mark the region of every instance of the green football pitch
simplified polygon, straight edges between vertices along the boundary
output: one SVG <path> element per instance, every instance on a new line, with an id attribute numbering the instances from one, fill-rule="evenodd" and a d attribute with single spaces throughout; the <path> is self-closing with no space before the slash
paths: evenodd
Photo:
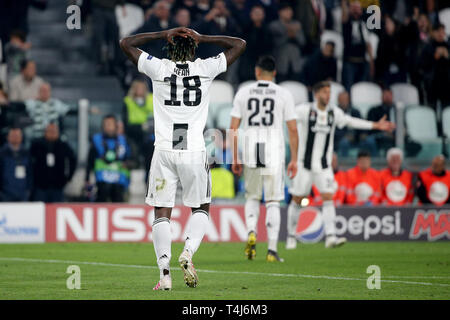
<path id="1" fill-rule="evenodd" d="M 0 299 L 139 299 L 226 300 L 231 299 L 244 300 L 359 299 L 450 299 L 450 242 L 394 242 L 374 243 L 351 242 L 338 249 L 325 249 L 323 243 L 304 245 L 299 245 L 296 250 L 286 251 L 282 242 L 278 253 L 285 259 L 285 263 L 266 263 L 265 258 L 267 247 L 265 243 L 257 243 L 257 255 L 254 261 L 246 260 L 243 253 L 244 243 L 203 243 L 193 260 L 199 276 L 198 288 L 185 287 L 181 270 L 176 261 L 184 245 L 179 242 L 172 245 L 172 269 L 173 291 L 152 291 L 159 278 L 159 272 L 156 266 L 153 245 L 149 243 L 81 243 L 13 244 L 0 244 Z M 81 290 L 68 290 L 66 283 L 69 275 L 66 271 L 71 264 L 80 267 Z M 372 275 L 366 272 L 370 265 L 380 266 L 380 289 L 367 289 L 367 279 Z"/>

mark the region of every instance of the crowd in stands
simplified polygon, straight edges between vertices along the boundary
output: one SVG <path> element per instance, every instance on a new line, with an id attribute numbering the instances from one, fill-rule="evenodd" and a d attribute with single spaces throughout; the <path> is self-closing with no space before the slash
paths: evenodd
<path id="1" fill-rule="evenodd" d="M 450 203 L 450 171 L 445 168 L 445 159 L 442 155 L 434 157 L 429 168 L 415 175 L 403 167 L 403 151 L 397 148 L 390 148 L 387 154 L 387 167 L 377 171 L 371 167 L 371 160 L 370 153 L 364 150 L 360 151 L 357 157 L 356 166 L 346 171 L 339 170 L 338 161 L 335 153 L 332 164 L 335 175 L 336 189 L 334 200 L 336 206 L 348 205 L 359 206 L 406 206 L 414 204 L 430 204 L 438 206 Z M 323 205 L 320 193 L 317 188 L 313 185 L 309 199 L 309 204 L 315 206 Z"/>
<path id="2" fill-rule="evenodd" d="M 96 201 L 124 201 L 129 182 L 130 169 L 139 167 L 148 170 L 153 151 L 153 106 L 151 81 L 141 77 L 119 49 L 119 26 L 115 9 L 119 6 L 119 14 L 127 16 L 126 3 L 134 4 L 143 12 L 144 20 L 132 33 L 160 31 L 179 26 L 191 27 L 201 33 L 237 36 L 247 40 L 247 49 L 238 62 L 219 78 L 237 87 L 239 83 L 254 79 L 254 65 L 259 55 L 272 53 L 277 63 L 277 83 L 288 80 L 301 82 L 311 91 L 313 84 L 324 79 L 340 83 L 346 88 L 338 97 L 338 105 L 350 115 L 376 121 L 385 116 L 391 121 L 397 121 L 391 86 L 396 83 L 410 83 L 418 89 L 420 105 L 427 105 L 438 111 L 450 105 L 450 46 L 445 29 L 450 22 L 440 20 L 438 12 L 450 6 L 447 0 L 382 1 L 377 0 L 84 0 L 76 2 L 81 5 L 83 21 L 89 23 L 92 35 L 92 59 L 97 63 L 97 73 L 117 75 L 128 92 L 123 101 L 123 113 L 103 117 L 102 132 L 93 134 L 87 164 L 85 189 L 97 195 Z M 64 117 L 70 112 L 67 103 L 51 96 L 51 85 L 39 75 L 39 61 L 30 60 L 28 53 L 33 44 L 26 39 L 29 29 L 26 12 L 30 6 L 45 10 L 48 0 L 0 1 L 0 37 L 4 62 L 7 67 L 6 79 L 0 86 L 0 142 L 2 146 L 0 162 L 0 201 L 44 200 L 49 202 L 62 200 L 62 188 L 72 179 L 76 165 L 75 153 L 61 136 L 64 132 Z M 395 135 L 378 132 L 360 132 L 344 129 L 336 132 L 335 149 L 340 157 L 348 157 L 352 149 L 364 149 L 368 152 L 359 155 L 357 168 L 336 176 L 347 181 L 338 191 L 341 204 L 371 205 L 390 203 L 383 195 L 383 175 L 367 168 L 368 158 L 387 154 L 396 144 Z M 429 198 L 430 181 L 441 175 L 448 194 L 450 176 L 440 158 L 433 161 L 432 169 L 420 174 L 407 188 L 407 195 L 416 194 L 421 203 L 438 203 Z M 362 81 L 371 81 L 383 88 L 382 103 L 363 114 L 353 104 L 350 93 L 353 85 Z M 241 191 L 238 178 L 231 176 L 229 165 L 212 165 L 213 180 L 220 181 L 212 194 L 220 198 L 232 198 Z M 369 30 L 371 15 L 366 9 L 371 5 L 381 6 L 381 27 Z M 414 157 L 421 149 L 420 144 L 405 135 L 405 157 Z M 165 57 L 164 41 L 157 41 L 141 48 L 153 55 Z M 216 55 L 222 49 L 201 43 L 196 54 L 203 58 Z M 227 141 L 216 142 L 217 151 L 228 157 Z M 323 35 L 330 30 L 337 36 L 324 39 Z M 357 188 L 361 176 L 368 177 L 361 188 Z M 367 185 L 375 191 L 367 198 Z M 373 36 L 379 41 L 375 51 Z M 321 201 L 313 194 L 311 202 Z M 95 184 L 90 177 L 91 171 L 95 177 Z M 441 135 L 443 125 L 440 121 L 439 128 Z M 8 116 L 3 110 L 13 111 Z"/>

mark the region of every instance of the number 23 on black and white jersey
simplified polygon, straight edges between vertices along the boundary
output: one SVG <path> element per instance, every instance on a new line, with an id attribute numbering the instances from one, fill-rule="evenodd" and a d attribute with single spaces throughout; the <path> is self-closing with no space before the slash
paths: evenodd
<path id="1" fill-rule="evenodd" d="M 174 150 L 201 151 L 205 150 L 205 145 L 203 133 L 208 114 L 209 98 L 209 88 L 214 78 L 227 69 L 226 56 L 222 53 L 215 57 L 204 59 L 199 59 L 182 63 L 154 57 L 143 51 L 138 60 L 138 70 L 151 78 L 153 86 L 154 117 L 155 123 L 155 148 L 162 150 Z"/>

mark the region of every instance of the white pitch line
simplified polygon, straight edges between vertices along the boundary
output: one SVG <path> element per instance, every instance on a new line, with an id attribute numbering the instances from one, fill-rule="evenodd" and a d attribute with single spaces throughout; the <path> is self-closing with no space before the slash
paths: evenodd
<path id="1" fill-rule="evenodd" d="M 155 266 L 134 265 L 124 264 L 118 264 L 98 262 L 79 261 L 67 260 L 58 260 L 50 259 L 52 260 L 27 258 L 11 257 L 0 257 L 0 260 L 7 261 L 32 262 L 43 263 L 75 264 L 112 267 L 132 268 L 149 269 L 159 269 Z M 239 271 L 227 271 L 209 270 L 197 269 L 197 271 L 207 273 L 234 274 L 239 274 L 261 276 L 286 277 L 304 278 L 333 280 L 356 281 L 367 281 L 367 279 L 361 278 L 339 277 L 335 276 L 315 275 L 294 274 L 274 273 L 253 272 Z M 381 279 L 380 282 L 408 284 L 413 285 L 435 286 L 450 287 L 450 284 L 423 282 L 419 282 L 396 280 L 385 280 Z"/>

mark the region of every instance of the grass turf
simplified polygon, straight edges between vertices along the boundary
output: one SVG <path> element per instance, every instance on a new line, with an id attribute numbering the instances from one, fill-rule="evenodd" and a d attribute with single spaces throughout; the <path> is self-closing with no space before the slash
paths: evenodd
<path id="1" fill-rule="evenodd" d="M 25 244 L 0 244 L 0 299 L 184 299 L 195 300 L 211 299 L 215 300 L 230 299 L 244 300 L 303 299 L 450 299 L 450 244 L 446 242 L 387 242 L 383 243 L 351 242 L 338 249 L 325 249 L 322 243 L 310 245 L 299 245 L 296 250 L 286 251 L 283 242 L 279 244 L 279 252 L 285 263 L 268 263 L 264 260 L 268 245 L 261 243 L 257 244 L 257 255 L 254 261 L 245 260 L 242 243 L 203 243 L 194 258 L 199 277 L 199 286 L 195 288 L 186 288 L 177 259 L 183 247 L 183 243 L 172 243 L 172 271 L 173 291 L 151 291 L 159 278 L 159 272 L 156 267 L 153 245 L 148 243 L 67 243 Z M 81 270 L 81 290 L 67 290 L 66 281 L 69 276 L 66 272 L 67 266 L 78 263 Z M 368 265 L 378 265 L 381 270 L 381 290 L 367 290 L 366 281 L 369 276 L 366 272 Z M 82 264 L 77 262 L 98 262 L 103 264 Z"/>

